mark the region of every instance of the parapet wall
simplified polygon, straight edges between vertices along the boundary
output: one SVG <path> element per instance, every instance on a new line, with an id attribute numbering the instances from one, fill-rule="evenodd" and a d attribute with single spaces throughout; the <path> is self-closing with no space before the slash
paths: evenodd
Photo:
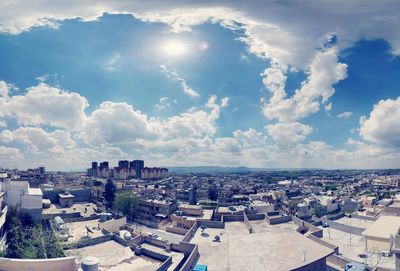
<path id="1" fill-rule="evenodd" d="M 324 246 L 334 250 L 336 255 L 337 254 L 339 253 L 339 247 L 331 244 L 319 238 L 314 236 L 314 235 L 311 234 L 307 236 L 307 237 L 315 242 L 316 242 Z"/>
<path id="2" fill-rule="evenodd" d="M 171 244 L 171 249 L 185 254 L 185 259 L 181 261 L 181 263 L 173 270 L 176 271 L 191 271 L 194 267 L 196 263 L 199 256 L 198 248 L 197 244 L 188 243 L 184 242 L 180 242 L 179 244 Z"/>
<path id="3" fill-rule="evenodd" d="M 225 222 L 243 221 L 244 221 L 244 215 L 242 214 L 240 215 L 223 215 L 222 217 L 222 221 Z"/>
<path id="4" fill-rule="evenodd" d="M 342 231 L 348 233 L 350 233 L 358 235 L 362 235 L 362 233 L 365 229 L 366 228 L 362 228 L 344 224 L 334 221 L 327 219 L 326 220 L 325 218 L 324 223 L 327 223 L 331 228 Z"/>
<path id="5" fill-rule="evenodd" d="M 203 225 L 209 228 L 219 228 L 223 229 L 225 227 L 225 223 L 222 221 L 197 221 L 197 223 L 199 227 Z"/>
<path id="6" fill-rule="evenodd" d="M 244 215 L 244 223 L 246 226 L 249 232 L 249 234 L 253 233 L 253 229 L 245 212 Z"/>
<path id="7" fill-rule="evenodd" d="M 112 240 L 113 240 L 113 236 L 112 234 L 109 234 L 105 235 L 81 240 L 76 243 L 74 243 L 64 244 L 63 247 L 65 249 L 73 249 L 96 245 L 98 244 Z M 0 264 L 0 268 L 1 270 L 1 266 Z"/>
<path id="8" fill-rule="evenodd" d="M 79 189 L 69 189 L 70 194 L 75 195 L 74 202 L 90 202 L 92 197 L 91 190 L 90 188 L 81 188 Z M 45 199 L 49 199 L 53 203 L 58 203 L 58 194 L 62 193 L 66 190 L 64 189 L 59 189 L 55 188 L 57 189 L 42 189 L 43 197 Z"/>
<path id="9" fill-rule="evenodd" d="M 174 233 L 179 235 L 183 235 L 183 236 L 187 234 L 188 230 L 188 229 L 179 228 L 175 227 L 166 227 L 166 231 L 172 233 Z"/>
<path id="10" fill-rule="evenodd" d="M 378 216 L 365 216 L 354 213 L 353 213 L 350 215 L 354 218 L 357 218 L 362 220 L 375 221 L 378 219 Z"/>
<path id="11" fill-rule="evenodd" d="M 310 232 L 310 234 L 318 238 L 322 238 L 323 236 L 323 230 L 297 217 L 293 216 L 292 215 L 292 220 L 295 224 L 299 226 L 303 226 L 307 227 Z"/>
<path id="12" fill-rule="evenodd" d="M 270 225 L 280 224 L 282 223 L 286 223 L 292 220 L 292 217 L 290 216 L 271 216 L 273 217 L 267 216 L 266 219 Z"/>
<path id="13" fill-rule="evenodd" d="M 143 236 L 143 242 L 150 244 L 157 247 L 164 248 L 167 246 L 167 242 L 166 241 L 153 238 L 147 236 Z"/>
<path id="14" fill-rule="evenodd" d="M 248 220 L 252 221 L 253 220 L 264 220 L 266 216 L 264 213 L 259 213 L 255 214 L 246 214 L 246 215 L 248 219 Z"/>
<path id="15" fill-rule="evenodd" d="M 172 263 L 172 256 L 171 256 L 166 259 L 168 260 L 165 260 L 161 266 L 156 269 L 156 271 L 164 271 L 168 270 L 169 267 Z"/>
<path id="16" fill-rule="evenodd" d="M 187 242 L 189 242 L 191 239 L 195 234 L 199 226 L 199 222 L 195 222 L 193 226 L 188 230 L 186 234 L 183 238 L 182 241 Z"/>
<path id="17" fill-rule="evenodd" d="M 75 261 L 75 257 L 61 257 L 63 258 L 43 259 L 20 259 L 0 258 L 0 270 L 13 271 L 21 271 L 25 270 L 34 271 L 78 271 Z"/>

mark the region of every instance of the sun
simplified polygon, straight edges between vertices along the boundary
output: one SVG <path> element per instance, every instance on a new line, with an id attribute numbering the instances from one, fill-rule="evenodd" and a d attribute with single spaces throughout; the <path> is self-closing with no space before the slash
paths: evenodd
<path id="1" fill-rule="evenodd" d="M 168 41 L 163 47 L 164 52 L 172 56 L 177 56 L 181 55 L 186 51 L 186 47 L 184 43 L 177 41 Z"/>

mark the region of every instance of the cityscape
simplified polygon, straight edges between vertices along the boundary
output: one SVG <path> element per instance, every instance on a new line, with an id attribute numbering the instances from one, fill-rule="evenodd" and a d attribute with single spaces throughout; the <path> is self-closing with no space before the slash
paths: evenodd
<path id="1" fill-rule="evenodd" d="M 48 0 L 0 0 L 0 271 L 400 271 L 400 1 L 352 0 L 314 0 L 190 1 L 96 0 L 74 1 Z"/>

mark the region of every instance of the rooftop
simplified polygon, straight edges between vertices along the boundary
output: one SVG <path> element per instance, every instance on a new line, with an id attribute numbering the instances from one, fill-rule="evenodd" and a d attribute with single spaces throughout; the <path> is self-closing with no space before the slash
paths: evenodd
<path id="1" fill-rule="evenodd" d="M 209 269 L 221 271 L 228 270 L 234 271 L 245 270 L 264 270 L 267 265 L 269 270 L 289 270 L 300 267 L 332 254 L 333 250 L 327 248 L 314 242 L 296 231 L 297 225 L 291 222 L 277 225 L 270 225 L 265 221 L 250 221 L 255 233 L 249 234 L 244 222 L 233 222 L 225 223 L 225 229 L 206 228 L 203 234 L 198 230 L 191 242 L 198 244 L 200 256 L 198 263 L 208 265 Z M 220 236 L 221 242 L 215 242 L 213 240 L 216 235 Z M 290 238 L 291 242 L 281 242 Z"/>
<path id="2" fill-rule="evenodd" d="M 75 198 L 75 196 L 69 193 L 68 194 L 64 194 L 60 193 L 62 194 L 58 194 L 59 197 L 64 199 Z"/>
<path id="3" fill-rule="evenodd" d="M 379 238 L 383 238 L 387 239 L 391 237 L 392 235 L 395 236 L 400 227 L 400 217 L 390 216 L 381 216 L 368 228 L 362 233 L 365 236 L 370 236 Z"/>
<path id="4" fill-rule="evenodd" d="M 158 261 L 144 256 L 136 256 L 132 250 L 128 247 L 125 247 L 114 241 L 107 241 L 99 244 L 78 249 L 67 250 L 66 254 L 70 256 L 77 256 L 79 262 L 86 256 L 91 256 L 95 257 L 99 259 L 99 270 L 122 271 L 133 271 L 156 270 L 162 263 Z"/>
<path id="5" fill-rule="evenodd" d="M 40 188 L 29 188 L 29 190 L 28 190 L 30 195 L 43 196 L 43 194 Z"/>
<path id="6" fill-rule="evenodd" d="M 46 214 L 59 214 L 63 212 L 64 210 L 67 214 L 71 213 L 75 213 L 79 212 L 81 216 L 88 217 L 96 213 L 95 211 L 96 205 L 93 203 L 74 203 L 73 206 L 64 208 L 57 204 L 51 204 L 50 207 L 51 208 L 43 209 L 43 213 Z"/>

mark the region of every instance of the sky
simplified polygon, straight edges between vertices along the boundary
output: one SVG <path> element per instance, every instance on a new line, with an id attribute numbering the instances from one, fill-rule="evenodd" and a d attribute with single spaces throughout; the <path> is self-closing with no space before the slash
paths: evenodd
<path id="1" fill-rule="evenodd" d="M 51 170 L 74 170 L 89 167 L 91 161 L 110 161 L 144 159 L 147 166 L 245 166 L 259 168 L 396 168 L 400 166 L 400 19 L 396 11 L 400 9 L 399 1 L 346 0 L 316 1 L 212 1 L 82 1 L 36 0 L 32 1 L 1 1 L 0 6 L 0 168 L 26 168 L 44 165 Z"/>

